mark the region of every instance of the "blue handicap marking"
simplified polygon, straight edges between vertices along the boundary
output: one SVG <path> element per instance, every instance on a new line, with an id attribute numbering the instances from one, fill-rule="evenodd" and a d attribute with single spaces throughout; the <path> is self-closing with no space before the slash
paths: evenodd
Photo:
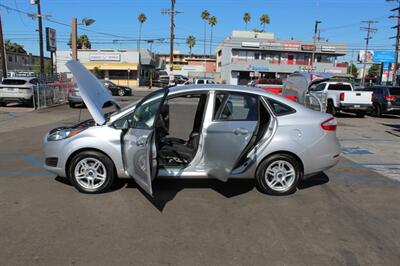
<path id="1" fill-rule="evenodd" d="M 355 147 L 343 147 L 342 149 L 342 153 L 346 155 L 358 155 L 373 154 L 372 152 L 365 148 Z"/>

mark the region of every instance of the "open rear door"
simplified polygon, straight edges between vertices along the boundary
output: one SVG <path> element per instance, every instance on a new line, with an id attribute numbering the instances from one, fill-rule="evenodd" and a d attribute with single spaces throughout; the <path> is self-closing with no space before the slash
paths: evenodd
<path id="1" fill-rule="evenodd" d="M 155 143 L 156 139 L 154 128 L 155 123 L 159 114 L 159 110 L 163 103 L 168 92 L 166 89 L 157 91 L 148 95 L 139 103 L 135 109 L 130 123 L 130 127 L 123 137 L 123 153 L 125 169 L 128 175 L 132 177 L 148 194 L 152 195 L 152 181 L 157 173 L 157 152 Z"/>

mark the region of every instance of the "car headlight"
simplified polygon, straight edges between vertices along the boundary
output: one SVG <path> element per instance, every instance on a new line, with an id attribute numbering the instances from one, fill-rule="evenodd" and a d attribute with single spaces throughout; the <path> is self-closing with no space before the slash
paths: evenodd
<path id="1" fill-rule="evenodd" d="M 63 130 L 57 131 L 49 135 L 47 138 L 48 141 L 56 141 L 65 139 L 76 135 L 84 130 L 85 129 L 67 129 Z"/>

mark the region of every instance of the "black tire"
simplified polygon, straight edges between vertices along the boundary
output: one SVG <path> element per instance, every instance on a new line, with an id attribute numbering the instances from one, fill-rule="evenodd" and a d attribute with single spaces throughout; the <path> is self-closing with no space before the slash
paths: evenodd
<path id="1" fill-rule="evenodd" d="M 125 91 L 122 87 L 120 90 L 119 88 L 117 92 L 118 96 L 125 96 Z"/>
<path id="2" fill-rule="evenodd" d="M 372 113 L 374 117 L 381 117 L 382 115 L 382 110 L 379 104 L 375 104 L 373 105 L 373 109 Z"/>
<path id="3" fill-rule="evenodd" d="M 334 116 L 336 116 L 337 115 L 337 111 L 332 101 L 328 101 L 327 106 L 326 112 Z"/>
<path id="4" fill-rule="evenodd" d="M 68 167 L 68 176 L 71 182 L 78 191 L 82 193 L 95 194 L 99 193 L 103 193 L 109 190 L 113 184 L 116 177 L 115 167 L 111 159 L 102 153 L 95 151 L 84 151 L 74 156 L 71 161 Z M 104 182 L 96 188 L 90 188 L 86 187 L 80 183 L 77 179 L 75 175 L 75 170 L 77 166 L 82 160 L 86 160 L 88 165 L 92 161 L 96 160 L 101 162 L 105 168 L 105 171 L 103 171 L 104 181 L 99 181 L 97 184 Z M 92 163 L 91 167 L 94 165 Z"/>
<path id="5" fill-rule="evenodd" d="M 279 196 L 282 195 L 288 195 L 293 193 L 296 191 L 299 180 L 301 180 L 303 174 L 301 165 L 299 161 L 291 155 L 285 154 L 275 154 L 268 157 L 261 162 L 257 169 L 256 174 L 256 185 L 259 191 L 266 194 Z M 267 182 L 265 176 L 266 172 L 270 166 L 274 166 L 274 163 L 278 163 L 278 161 L 283 161 L 287 163 L 292 166 L 294 170 L 294 174 L 293 181 L 289 181 L 291 184 L 287 188 L 279 190 L 272 188 Z M 284 185 L 280 183 L 280 187 Z"/>
<path id="6" fill-rule="evenodd" d="M 75 103 L 69 102 L 70 109 L 71 108 L 75 108 Z"/>
<path id="7" fill-rule="evenodd" d="M 6 105 L 6 103 L 4 102 L 0 102 L 0 107 L 5 107 Z"/>
<path id="8" fill-rule="evenodd" d="M 357 111 L 356 114 L 357 117 L 360 118 L 364 118 L 366 113 L 365 111 Z"/>

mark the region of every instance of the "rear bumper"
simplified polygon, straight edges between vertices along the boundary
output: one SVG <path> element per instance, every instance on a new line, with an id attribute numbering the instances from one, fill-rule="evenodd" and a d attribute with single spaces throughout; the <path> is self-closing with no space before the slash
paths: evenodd
<path id="1" fill-rule="evenodd" d="M 373 108 L 372 104 L 352 104 L 340 103 L 339 106 L 340 109 L 346 111 L 367 111 Z"/>
<path id="2" fill-rule="evenodd" d="M 83 103 L 83 101 L 81 97 L 77 96 L 68 96 L 68 102 L 70 103 L 74 103 L 78 104 L 79 103 Z"/>

